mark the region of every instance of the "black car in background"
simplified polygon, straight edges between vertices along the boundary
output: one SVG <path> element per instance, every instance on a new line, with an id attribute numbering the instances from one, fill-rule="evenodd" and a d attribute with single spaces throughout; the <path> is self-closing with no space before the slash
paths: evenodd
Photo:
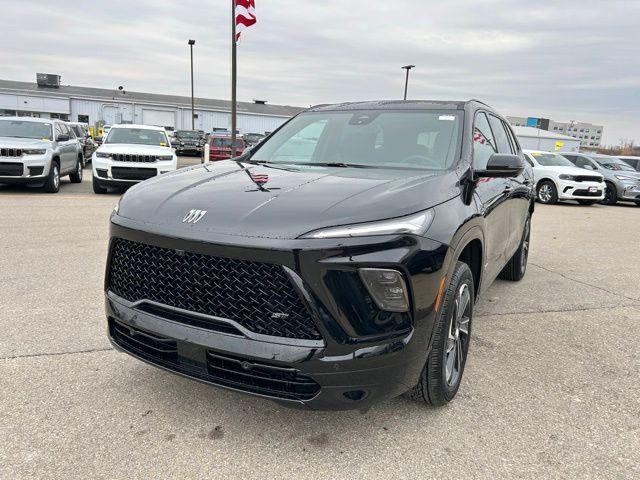
<path id="1" fill-rule="evenodd" d="M 178 130 L 173 132 L 173 136 L 171 141 L 177 155 L 185 155 L 189 154 L 194 155 L 201 155 L 202 153 L 205 142 L 203 132 L 196 130 Z"/>
<path id="2" fill-rule="evenodd" d="M 135 186 L 124 195 L 111 218 L 111 236 L 105 283 L 109 339 L 116 348 L 158 367 L 208 383 L 285 403 L 319 409 L 354 409 L 402 394 L 433 405 L 444 405 L 458 392 L 467 358 L 476 299 L 498 277 L 517 282 L 526 272 L 534 198 L 532 169 L 524 162 L 518 142 L 505 120 L 482 102 L 391 101 L 320 106 L 299 114 L 254 149 L 237 158 L 178 170 Z"/>

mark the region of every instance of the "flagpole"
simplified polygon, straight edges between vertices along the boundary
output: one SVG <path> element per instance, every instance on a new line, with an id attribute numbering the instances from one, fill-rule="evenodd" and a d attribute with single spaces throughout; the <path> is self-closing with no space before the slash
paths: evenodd
<path id="1" fill-rule="evenodd" d="M 235 0 L 231 0 L 231 23 L 232 25 L 231 30 L 232 34 L 231 41 L 232 48 L 231 53 L 232 70 L 231 81 L 231 136 L 232 143 L 231 150 L 232 158 L 235 157 L 235 153 L 237 122 L 237 54 L 236 29 Z"/>

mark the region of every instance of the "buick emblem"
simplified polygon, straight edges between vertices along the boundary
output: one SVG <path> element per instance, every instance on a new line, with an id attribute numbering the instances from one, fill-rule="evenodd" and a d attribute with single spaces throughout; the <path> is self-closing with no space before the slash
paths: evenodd
<path id="1" fill-rule="evenodd" d="M 207 211 L 205 210 L 200 210 L 192 209 L 185 215 L 182 222 L 184 223 L 195 224 L 197 223 L 206 215 Z"/>

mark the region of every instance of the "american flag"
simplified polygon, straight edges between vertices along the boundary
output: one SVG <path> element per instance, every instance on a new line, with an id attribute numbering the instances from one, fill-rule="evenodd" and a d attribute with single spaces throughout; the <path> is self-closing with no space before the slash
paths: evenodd
<path id="1" fill-rule="evenodd" d="M 255 0 L 235 0 L 235 10 L 236 32 L 236 42 L 239 41 L 242 31 L 252 26 L 257 22 L 255 8 Z"/>
<path id="2" fill-rule="evenodd" d="M 251 173 L 250 175 L 253 182 L 254 182 L 259 185 L 263 185 L 269 182 L 269 176 L 266 174 L 257 174 Z"/>

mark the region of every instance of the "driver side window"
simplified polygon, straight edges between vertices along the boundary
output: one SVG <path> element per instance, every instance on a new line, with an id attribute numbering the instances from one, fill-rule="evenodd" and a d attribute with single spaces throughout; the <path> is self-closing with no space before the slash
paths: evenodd
<path id="1" fill-rule="evenodd" d="M 481 112 L 476 115 L 473 132 L 473 156 L 474 168 L 478 170 L 485 170 L 489 159 L 493 154 L 497 153 L 496 142 L 490 126 L 489 122 L 485 113 Z"/>

